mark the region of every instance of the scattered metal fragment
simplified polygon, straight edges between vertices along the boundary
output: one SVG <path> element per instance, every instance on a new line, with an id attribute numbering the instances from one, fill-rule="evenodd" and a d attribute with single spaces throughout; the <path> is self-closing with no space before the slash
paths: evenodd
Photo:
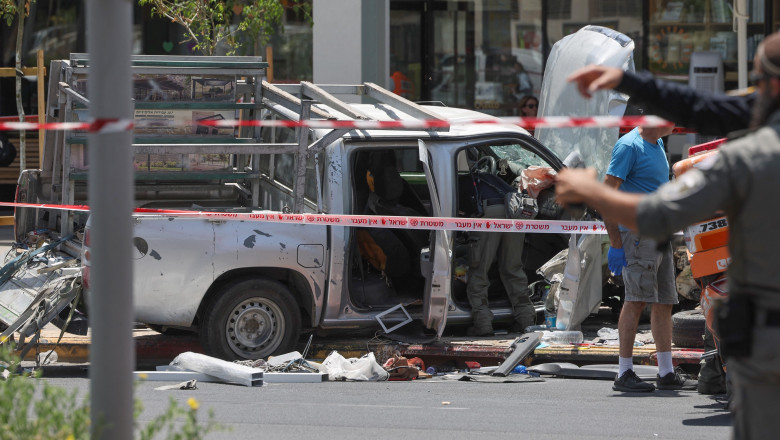
<path id="1" fill-rule="evenodd" d="M 198 380 L 192 379 L 178 384 L 156 387 L 155 390 L 196 390 L 198 389 L 196 385 Z"/>

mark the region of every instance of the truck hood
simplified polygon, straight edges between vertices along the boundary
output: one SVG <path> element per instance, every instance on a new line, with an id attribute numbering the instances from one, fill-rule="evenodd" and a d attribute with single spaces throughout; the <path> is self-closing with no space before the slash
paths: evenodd
<path id="1" fill-rule="evenodd" d="M 579 94 L 575 85 L 565 80 L 569 75 L 578 69 L 588 65 L 595 64 L 618 67 L 628 71 L 634 71 L 633 51 L 635 43 L 629 37 L 612 29 L 589 25 L 570 35 L 563 38 L 554 45 L 547 61 L 540 98 L 539 116 L 571 116 L 575 117 L 612 116 L 622 116 L 625 110 L 628 96 L 613 91 L 597 92 L 591 99 L 586 99 Z M 579 152 L 587 166 L 596 168 L 602 178 L 609 163 L 611 151 L 619 136 L 619 128 L 604 128 L 579 127 L 575 128 L 541 128 L 536 130 L 535 137 L 559 156 L 563 158 L 575 151 Z"/>

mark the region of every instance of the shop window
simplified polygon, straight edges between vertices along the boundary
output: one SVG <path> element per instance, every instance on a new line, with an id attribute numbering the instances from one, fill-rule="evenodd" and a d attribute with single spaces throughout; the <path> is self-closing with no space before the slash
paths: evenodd
<path id="1" fill-rule="evenodd" d="M 614 17 L 626 15 L 635 16 L 641 16 L 642 10 L 642 0 L 598 0 L 593 2 L 593 6 L 594 10 L 593 15 L 594 18 L 603 17 Z"/>
<path id="2" fill-rule="evenodd" d="M 737 58 L 737 34 L 733 29 L 734 6 L 731 0 L 671 1 L 650 2 L 649 43 L 648 52 L 649 68 L 654 74 L 681 80 L 688 80 L 692 53 L 709 51 L 718 53 L 723 61 L 725 74 L 725 90 L 736 87 L 738 65 Z M 764 23 L 765 19 L 763 2 L 748 2 L 747 47 L 747 62 L 753 58 L 757 44 L 763 39 Z"/>
<path id="3" fill-rule="evenodd" d="M 547 0 L 548 7 L 548 18 L 553 19 L 570 19 L 572 14 L 572 0 Z"/>
<path id="4" fill-rule="evenodd" d="M 643 27 L 642 0 L 572 0 L 569 4 L 572 13 L 563 19 L 550 9 L 547 16 L 547 36 L 550 48 L 562 38 L 579 30 L 586 25 L 596 25 L 606 27 L 621 32 L 633 40 L 635 45 L 635 52 L 634 57 L 637 69 L 643 69 L 642 61 L 644 49 L 643 42 Z"/>
<path id="5" fill-rule="evenodd" d="M 303 81 L 313 81 L 313 28 L 304 14 L 291 8 L 286 8 L 283 20 L 283 32 L 276 32 L 270 37 L 269 45 L 272 49 L 273 73 L 273 83 L 293 83 Z M 259 53 L 265 58 L 267 53 Z M 311 0 L 306 2 L 311 4 Z"/>

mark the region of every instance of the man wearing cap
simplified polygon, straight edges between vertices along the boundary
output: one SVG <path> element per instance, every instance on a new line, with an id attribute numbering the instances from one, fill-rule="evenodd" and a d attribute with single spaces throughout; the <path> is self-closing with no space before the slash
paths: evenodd
<path id="1" fill-rule="evenodd" d="M 729 284 L 729 302 L 718 321 L 723 341 L 722 347 L 729 362 L 729 373 L 733 375 L 733 398 L 730 407 L 734 412 L 734 438 L 745 439 L 774 438 L 780 430 L 780 418 L 776 415 L 780 402 L 780 273 L 776 263 L 780 240 L 772 220 L 780 214 L 780 201 L 776 194 L 780 184 L 780 101 L 780 34 L 769 35 L 759 46 L 753 63 L 758 94 L 754 105 L 751 125 L 758 130 L 742 138 L 725 144 L 716 155 L 701 163 L 702 167 L 687 172 L 675 181 L 665 184 L 652 194 L 642 195 L 617 191 L 596 181 L 594 170 L 563 170 L 558 174 L 556 186 L 557 199 L 561 204 L 585 203 L 598 210 L 605 218 L 636 230 L 643 236 L 662 238 L 683 227 L 706 218 L 720 209 L 726 213 L 730 226 L 729 249 L 732 260 L 728 268 Z"/>

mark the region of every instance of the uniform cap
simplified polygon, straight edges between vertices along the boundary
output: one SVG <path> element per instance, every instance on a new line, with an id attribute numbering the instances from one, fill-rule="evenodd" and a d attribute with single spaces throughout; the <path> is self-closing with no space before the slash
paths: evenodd
<path id="1" fill-rule="evenodd" d="M 764 74 L 772 76 L 780 77 L 780 33 L 773 33 L 764 39 L 757 50 L 757 55 Z"/>

